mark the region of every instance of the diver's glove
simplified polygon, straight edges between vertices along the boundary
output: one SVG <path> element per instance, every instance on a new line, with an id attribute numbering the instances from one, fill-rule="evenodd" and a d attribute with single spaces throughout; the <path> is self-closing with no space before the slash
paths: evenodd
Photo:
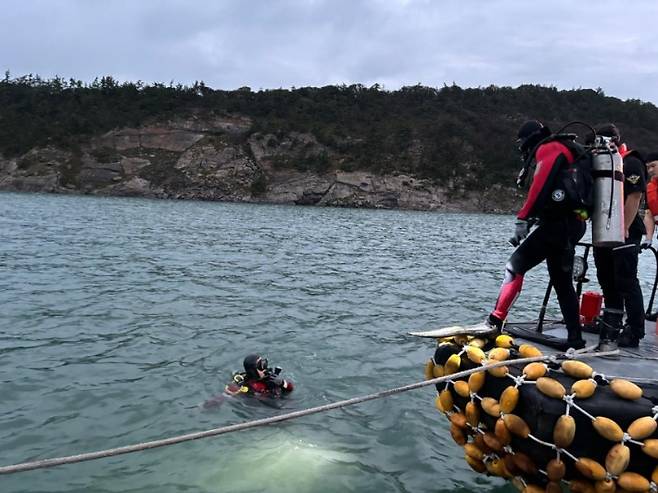
<path id="1" fill-rule="evenodd" d="M 645 236 L 645 237 L 641 243 L 640 245 L 640 249 L 643 250 L 650 248 L 652 245 L 652 238 L 647 236 Z"/>
<path id="2" fill-rule="evenodd" d="M 272 378 L 272 380 L 273 384 L 277 387 L 283 387 L 285 383 L 285 381 L 281 376 L 277 375 Z"/>
<path id="3" fill-rule="evenodd" d="M 527 220 L 521 219 L 517 219 L 515 226 L 515 230 L 514 234 L 508 241 L 512 246 L 517 247 L 521 242 L 524 239 L 528 236 L 530 228 L 530 224 Z"/>

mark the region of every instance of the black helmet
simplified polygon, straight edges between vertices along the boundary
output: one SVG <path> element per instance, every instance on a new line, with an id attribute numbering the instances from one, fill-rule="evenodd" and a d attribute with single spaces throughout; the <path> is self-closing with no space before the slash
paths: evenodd
<path id="1" fill-rule="evenodd" d="M 255 378 L 259 377 L 257 370 L 264 371 L 268 368 L 268 362 L 266 358 L 263 358 L 257 354 L 251 354 L 246 356 L 243 362 L 243 364 L 247 377 Z"/>
<path id="2" fill-rule="evenodd" d="M 522 124 L 518 131 L 516 144 L 525 159 L 528 155 L 541 140 L 550 135 L 550 130 L 537 120 L 529 120 Z"/>

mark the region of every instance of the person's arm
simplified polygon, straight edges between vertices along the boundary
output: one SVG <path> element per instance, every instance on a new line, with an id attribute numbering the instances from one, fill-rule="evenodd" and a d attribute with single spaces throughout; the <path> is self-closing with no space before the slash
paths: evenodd
<path id="1" fill-rule="evenodd" d="M 561 158 L 566 159 L 570 163 L 573 159 L 569 154 L 568 148 L 558 142 L 550 142 L 540 146 L 536 153 L 536 167 L 532 183 L 529 189 L 527 198 L 517 215 L 517 219 L 522 220 L 528 220 L 537 208 L 541 208 L 542 201 L 546 200 L 547 184 L 551 182 L 553 176 L 561 164 Z"/>
<path id="2" fill-rule="evenodd" d="M 624 161 L 623 171 L 624 173 L 624 190 L 627 195 L 624 202 L 624 217 L 625 237 L 628 238 L 631 225 L 638 213 L 643 194 L 646 190 L 646 180 L 644 163 L 634 156 L 628 156 Z"/>
<path id="3" fill-rule="evenodd" d="M 646 240 L 649 246 L 651 244 L 655 230 L 655 221 L 651 212 L 647 207 L 644 216 L 644 222 L 646 230 Z"/>
<path id="4" fill-rule="evenodd" d="M 625 237 L 628 238 L 629 234 L 629 229 L 635 218 L 638 213 L 640 204 L 642 197 L 642 192 L 631 192 L 627 197 L 624 203 L 624 217 L 625 233 Z"/>

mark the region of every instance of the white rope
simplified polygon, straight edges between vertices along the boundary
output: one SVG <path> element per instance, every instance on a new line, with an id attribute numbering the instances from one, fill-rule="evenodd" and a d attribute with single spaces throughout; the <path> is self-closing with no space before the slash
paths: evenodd
<path id="1" fill-rule="evenodd" d="M 248 429 L 285 421 L 305 416 L 361 403 L 436 384 L 450 379 L 463 377 L 492 368 L 513 364 L 521 364 L 547 360 L 549 356 L 539 356 L 508 361 L 497 362 L 437 378 L 346 400 L 271 417 L 178 436 L 169 438 L 104 450 L 62 457 L 38 460 L 0 467 L 0 474 L 8 474 L 49 467 L 92 460 L 126 454 L 138 451 L 156 448 Z"/>
<path id="2" fill-rule="evenodd" d="M 440 383 L 456 378 L 462 378 L 481 371 L 508 365 L 517 365 L 550 360 L 557 355 L 544 355 L 540 356 L 511 360 L 499 361 L 448 375 L 359 397 L 271 417 L 177 436 L 169 438 L 98 451 L 74 455 L 33 461 L 0 467 L 0 474 L 8 474 L 109 457 L 205 438 L 290 420 L 309 415 L 349 406 Z M 574 359 L 602 356 L 608 353 L 570 353 L 569 358 Z"/>

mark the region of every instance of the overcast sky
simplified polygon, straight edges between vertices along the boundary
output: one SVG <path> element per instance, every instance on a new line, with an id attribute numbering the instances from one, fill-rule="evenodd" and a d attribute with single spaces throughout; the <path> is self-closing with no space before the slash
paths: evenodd
<path id="1" fill-rule="evenodd" d="M 437 87 L 454 82 L 463 87 L 530 84 L 555 85 L 560 89 L 601 87 L 607 95 L 658 102 L 658 0 L 537 1 L 521 0 L 288 0 L 3 0 L 0 6 L 0 67 L 15 76 L 31 73 L 47 77 L 56 75 L 90 81 L 96 76 L 111 75 L 120 80 L 193 83 L 197 79 L 216 89 L 318 86 L 344 83 L 381 84 L 388 90 L 419 83 Z"/>

